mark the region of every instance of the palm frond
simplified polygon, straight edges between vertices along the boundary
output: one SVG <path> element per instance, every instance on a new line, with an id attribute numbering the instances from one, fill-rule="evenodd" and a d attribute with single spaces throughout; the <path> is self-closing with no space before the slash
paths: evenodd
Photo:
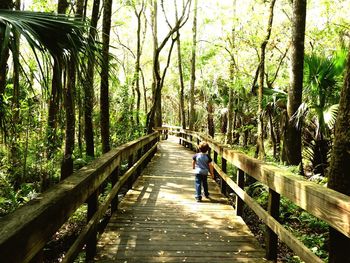
<path id="1" fill-rule="evenodd" d="M 24 11 L 0 10 L 0 24 L 8 28 L 10 32 L 5 35 L 5 41 L 10 41 L 13 36 L 14 32 L 16 32 L 23 36 L 29 44 L 32 49 L 37 49 L 41 51 L 47 51 L 54 57 L 63 56 L 64 57 L 68 54 L 73 55 L 73 56 L 79 52 L 83 52 L 87 44 L 86 38 L 84 37 L 87 28 L 86 23 L 73 17 L 62 15 L 57 15 L 49 13 L 43 13 Z"/>
<path id="2" fill-rule="evenodd" d="M 306 103 L 302 103 L 299 107 L 297 111 L 293 114 L 290 121 L 293 123 L 296 128 L 301 129 L 305 118 L 309 110 L 308 105 Z"/>
<path id="3" fill-rule="evenodd" d="M 325 123 L 329 128 L 329 129 L 333 129 L 336 119 L 338 112 L 339 104 L 334 104 L 329 107 L 323 112 Z"/>

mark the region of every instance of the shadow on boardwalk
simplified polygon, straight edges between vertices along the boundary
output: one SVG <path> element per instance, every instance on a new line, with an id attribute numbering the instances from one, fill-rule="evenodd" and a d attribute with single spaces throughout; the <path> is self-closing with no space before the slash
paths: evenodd
<path id="1" fill-rule="evenodd" d="M 225 197 L 221 195 L 219 189 L 213 180 L 209 179 L 209 185 L 210 199 L 204 199 L 201 203 L 197 203 L 194 197 L 194 177 L 191 163 L 193 153 L 179 145 L 175 139 L 170 137 L 169 141 L 162 141 L 158 147 L 158 152 L 141 176 L 120 203 L 118 213 L 114 214 L 104 232 L 101 236 L 98 245 L 98 253 L 95 259 L 98 262 L 266 262 L 263 251 L 241 218 L 234 215 L 234 211 Z"/>

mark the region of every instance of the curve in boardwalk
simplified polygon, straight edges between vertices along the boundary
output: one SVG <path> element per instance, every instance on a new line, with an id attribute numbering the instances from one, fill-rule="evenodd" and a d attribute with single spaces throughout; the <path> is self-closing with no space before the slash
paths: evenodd
<path id="1" fill-rule="evenodd" d="M 197 203 L 194 197 L 194 177 L 191 163 L 193 153 L 180 145 L 173 139 L 159 143 L 157 154 L 121 202 L 117 213 L 113 215 L 105 231 L 101 236 L 98 245 L 97 262 L 249 262 L 265 262 L 264 252 L 240 217 L 235 216 L 234 210 L 221 193 L 213 180 L 208 180 L 209 185 L 210 199 L 203 199 L 202 203 Z"/>

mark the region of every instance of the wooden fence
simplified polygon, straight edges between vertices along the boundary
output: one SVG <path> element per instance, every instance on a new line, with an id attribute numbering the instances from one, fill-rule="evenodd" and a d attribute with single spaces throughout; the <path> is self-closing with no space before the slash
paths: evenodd
<path id="1" fill-rule="evenodd" d="M 228 187 L 236 194 L 236 211 L 237 215 L 242 215 L 243 207 L 244 204 L 250 207 L 255 213 L 267 226 L 266 241 L 266 258 L 273 260 L 277 259 L 277 243 L 279 239 L 295 252 L 300 258 L 306 262 L 314 263 L 323 261 L 310 250 L 289 231 L 278 222 L 280 201 L 280 196 L 285 197 L 304 210 L 322 220 L 350 239 L 350 197 L 310 181 L 272 165 L 270 165 L 227 147 L 219 143 L 208 137 L 195 132 L 174 127 L 166 127 L 158 130 L 168 130 L 168 132 L 175 134 L 180 137 L 180 144 L 195 150 L 200 141 L 207 141 L 212 152 L 215 171 L 219 178 L 222 193 L 227 193 Z M 244 191 L 245 175 L 251 176 L 268 187 L 269 193 L 267 211 L 263 208 L 252 198 Z M 227 163 L 230 163 L 237 168 L 236 183 L 227 172 Z M 221 156 L 221 166 L 218 165 L 218 156 Z"/>
<path id="2" fill-rule="evenodd" d="M 155 152 L 160 135 L 157 131 L 153 133 L 123 145 L 103 155 L 87 166 L 81 169 L 12 213 L 0 219 L 0 261 L 8 263 L 15 262 L 40 262 L 42 256 L 41 251 L 50 239 L 78 208 L 86 202 L 88 203 L 87 224 L 65 256 L 63 262 L 72 262 L 86 244 L 86 259 L 92 259 L 96 250 L 97 229 L 100 221 L 110 206 L 113 212 L 117 209 L 118 193 L 122 186 L 128 185 L 129 190 L 136 178 Z M 112 188 L 103 204 L 99 204 L 98 199 L 102 187 L 107 181 L 112 183 Z M 122 175 L 120 167 L 123 163 L 127 163 L 127 170 Z"/>

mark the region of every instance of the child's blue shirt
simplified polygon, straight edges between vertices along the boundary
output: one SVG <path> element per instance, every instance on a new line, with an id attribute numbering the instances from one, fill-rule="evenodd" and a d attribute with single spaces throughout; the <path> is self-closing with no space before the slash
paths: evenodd
<path id="1" fill-rule="evenodd" d="M 197 153 L 193 156 L 193 160 L 197 163 L 195 163 L 195 174 L 199 174 L 208 175 L 209 171 L 209 163 L 213 161 L 212 160 L 210 156 L 208 154 L 204 153 Z"/>

